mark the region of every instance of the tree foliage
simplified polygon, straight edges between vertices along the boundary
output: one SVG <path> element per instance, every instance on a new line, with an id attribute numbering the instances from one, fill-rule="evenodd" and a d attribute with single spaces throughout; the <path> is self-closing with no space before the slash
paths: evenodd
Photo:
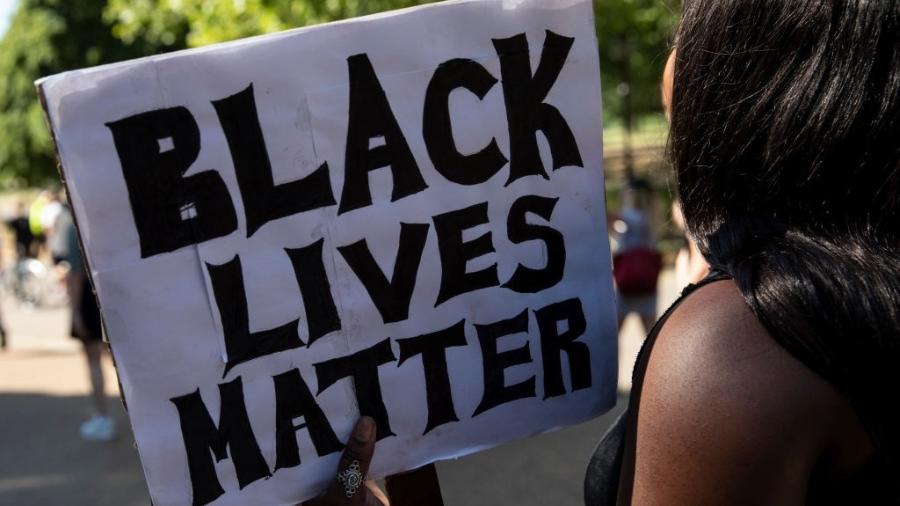
<path id="1" fill-rule="evenodd" d="M 0 182 L 7 185 L 14 183 L 39 184 L 56 178 L 56 164 L 51 141 L 43 117 L 33 82 L 37 78 L 55 73 L 139 56 L 178 46 L 177 41 L 167 44 L 144 40 L 126 44 L 114 36 L 110 25 L 103 21 L 103 11 L 106 7 L 106 0 L 20 0 L 7 31 L 0 43 L 0 74 L 6 78 L 0 81 L 0 164 Z"/>
<path id="2" fill-rule="evenodd" d="M 185 0 L 109 0 L 106 16 L 107 21 L 113 23 L 115 34 L 127 42 L 143 38 L 162 42 L 173 41 L 183 36 L 188 46 L 193 47 L 286 29 L 348 18 L 365 14 L 415 5 L 428 2 L 421 0 L 208 0 L 201 2 Z"/>
<path id="3" fill-rule="evenodd" d="M 182 0 L 110 0 L 106 19 L 114 24 L 117 35 L 126 41 L 146 38 L 164 43 L 185 35 L 188 46 L 197 46 L 243 37 L 425 3 L 430 0 L 208 0 L 201 2 Z M 659 81 L 665 61 L 669 39 L 676 22 L 678 0 L 594 0 L 603 79 L 604 99 L 608 118 L 616 118 L 630 111 L 636 117 L 660 110 Z"/>
<path id="4" fill-rule="evenodd" d="M 192 47 L 424 3 L 429 0 L 35 0 L 20 0 L 9 30 L 0 42 L 0 73 L 7 78 L 0 81 L 0 147 L 0 182 L 19 181 L 38 184 L 56 176 L 52 147 L 33 86 L 35 78 L 62 71 L 187 47 Z M 629 113 L 636 117 L 659 110 L 658 83 L 665 60 L 666 47 L 676 19 L 671 0 L 595 0 L 603 82 L 604 103 L 608 120 Z"/>
<path id="5" fill-rule="evenodd" d="M 12 22 L 9 30 L 0 45 L 0 74 L 6 77 L 0 81 L 0 136 L 0 169 L 7 180 L 14 178 L 23 178 L 31 182 L 37 182 L 52 174 L 53 166 L 52 146 L 34 90 L 33 80 L 45 69 L 52 68 L 57 58 L 57 53 L 46 41 L 65 31 L 65 25 L 60 19 L 43 9 L 24 9 L 20 7 Z"/>
<path id="6" fill-rule="evenodd" d="M 658 113 L 661 109 L 659 81 L 667 58 L 671 38 L 677 23 L 680 1 L 672 0 L 594 0 L 601 66 L 605 113 L 608 118 L 623 119 L 629 113 L 636 118 L 651 113 Z"/>

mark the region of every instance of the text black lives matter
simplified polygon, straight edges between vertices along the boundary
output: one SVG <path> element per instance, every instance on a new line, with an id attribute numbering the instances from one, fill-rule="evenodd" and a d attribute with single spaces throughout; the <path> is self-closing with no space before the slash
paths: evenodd
<path id="1" fill-rule="evenodd" d="M 186 450 L 195 505 L 207 504 L 224 494 L 214 463 L 231 457 L 240 489 L 279 470 L 302 464 L 295 432 L 306 429 L 319 457 L 337 452 L 343 447 L 315 397 L 342 379 L 352 380 L 360 413 L 376 419 L 378 439 L 394 436 L 379 379 L 379 367 L 414 367 L 406 362 L 419 356 L 426 384 L 427 423 L 422 434 L 459 419 L 452 397 L 446 350 L 467 345 L 466 327 L 473 328 L 482 353 L 484 394 L 472 417 L 518 399 L 537 397 L 536 376 L 509 386 L 504 379 L 505 369 L 533 362 L 529 343 L 500 352 L 497 340 L 508 335 L 529 333 L 532 312 L 539 336 L 544 399 L 566 395 L 562 356 L 566 355 L 572 392 L 592 386 L 588 346 L 579 340 L 587 325 L 580 299 L 572 298 L 524 310 L 511 319 L 492 322 L 460 321 L 450 327 L 415 336 L 394 337 L 399 358 L 388 338 L 358 352 L 313 364 L 319 390 L 314 395 L 297 368 L 272 376 L 276 410 L 274 470 L 264 460 L 250 423 L 240 375 L 219 384 L 221 406 L 218 424 L 214 422 L 198 390 L 171 399 L 178 413 Z M 506 187 L 528 177 L 550 178 L 541 160 L 536 135 L 540 131 L 549 145 L 553 171 L 566 166 L 584 167 L 572 130 L 558 109 L 544 102 L 562 69 L 575 39 L 547 31 L 537 68 L 532 72 L 526 34 L 492 40 L 500 63 L 500 80 L 474 59 L 451 59 L 436 67 L 426 91 L 421 130 L 432 166 L 451 184 L 470 186 L 483 184 L 507 166 Z M 245 213 L 247 238 L 272 220 L 336 205 L 338 215 L 360 211 L 372 204 L 368 173 L 384 168 L 392 171 L 392 202 L 429 190 L 367 54 L 348 57 L 349 99 L 343 186 L 338 203 L 331 185 L 327 161 L 300 180 L 275 185 L 251 84 L 229 97 L 211 101 L 228 144 Z M 549 224 L 559 198 L 525 194 L 514 201 L 508 211 L 507 236 L 513 244 L 542 240 L 547 253 L 543 268 L 517 265 L 512 275 L 501 283 L 496 264 L 470 273 L 467 262 L 495 251 L 490 232 L 465 241 L 464 231 L 488 223 L 488 201 L 436 215 L 420 223 L 402 223 L 391 277 L 378 266 L 364 238 L 336 248 L 369 296 L 384 323 L 406 321 L 426 240 L 433 227 L 440 257 L 441 280 L 434 308 L 465 293 L 496 286 L 518 293 L 538 293 L 562 281 L 567 253 L 562 233 Z M 185 176 L 201 151 L 201 134 L 195 119 L 185 106 L 144 112 L 108 123 L 119 156 L 139 237 L 142 259 L 231 234 L 238 229 L 235 207 L 218 171 L 208 170 Z M 303 343 L 299 331 L 300 317 L 270 329 L 251 332 L 240 256 L 220 265 L 206 265 L 223 330 L 227 361 L 223 366 L 223 380 L 242 363 L 279 352 L 313 346 L 315 342 L 341 329 L 341 316 L 336 308 L 323 259 L 324 238 L 302 248 L 284 249 L 300 291 L 309 338 Z M 449 94 L 461 88 L 481 99 L 500 81 L 503 93 L 509 134 L 508 158 L 493 138 L 477 153 L 463 154 L 457 150 L 452 133 Z M 546 225 L 528 223 L 529 213 L 542 218 Z M 171 139 L 170 148 L 162 151 L 159 139 Z M 375 136 L 385 139 L 380 145 L 369 145 Z"/>

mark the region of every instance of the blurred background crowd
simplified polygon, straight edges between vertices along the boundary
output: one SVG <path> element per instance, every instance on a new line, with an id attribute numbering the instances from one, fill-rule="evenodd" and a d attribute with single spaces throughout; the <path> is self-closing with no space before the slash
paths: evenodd
<path id="1" fill-rule="evenodd" d="M 149 500 L 118 392 L 111 362 L 90 345 L 71 338 L 83 299 L 72 284 L 81 271 L 71 232 L 71 220 L 59 180 L 53 148 L 33 84 L 36 78 L 68 70 L 425 3 L 421 0 L 0 0 L 0 177 L 0 289 L 0 504 L 147 505 Z M 629 388 L 630 368 L 648 326 L 693 276 L 692 255 L 679 224 L 664 156 L 667 128 L 660 97 L 660 81 L 678 14 L 676 0 L 595 0 L 604 103 L 604 153 L 609 230 L 620 294 L 620 390 L 624 399 Z M 606 428 L 616 411 L 594 422 L 437 466 L 446 504 L 580 504 L 582 473 L 593 444 Z M 528 478 L 537 474 L 545 477 L 539 484 Z M 488 471 L 493 480 L 481 479 Z"/>

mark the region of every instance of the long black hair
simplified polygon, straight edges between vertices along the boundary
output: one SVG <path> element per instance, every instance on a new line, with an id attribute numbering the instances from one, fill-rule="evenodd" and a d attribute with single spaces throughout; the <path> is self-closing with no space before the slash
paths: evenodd
<path id="1" fill-rule="evenodd" d="M 730 273 L 754 314 L 781 345 L 847 395 L 882 459 L 900 474 L 900 203 L 900 0 L 686 0 L 678 33 L 669 148 L 688 229 L 711 264 Z"/>

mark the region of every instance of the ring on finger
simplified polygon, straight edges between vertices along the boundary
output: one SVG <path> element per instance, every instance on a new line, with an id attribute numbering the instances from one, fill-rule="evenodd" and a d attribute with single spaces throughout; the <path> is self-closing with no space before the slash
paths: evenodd
<path id="1" fill-rule="evenodd" d="M 358 490 L 364 481 L 364 476 L 361 470 L 360 464 L 358 460 L 353 460 L 348 468 L 338 473 L 337 476 L 338 482 L 343 486 L 346 497 L 351 498 Z"/>

